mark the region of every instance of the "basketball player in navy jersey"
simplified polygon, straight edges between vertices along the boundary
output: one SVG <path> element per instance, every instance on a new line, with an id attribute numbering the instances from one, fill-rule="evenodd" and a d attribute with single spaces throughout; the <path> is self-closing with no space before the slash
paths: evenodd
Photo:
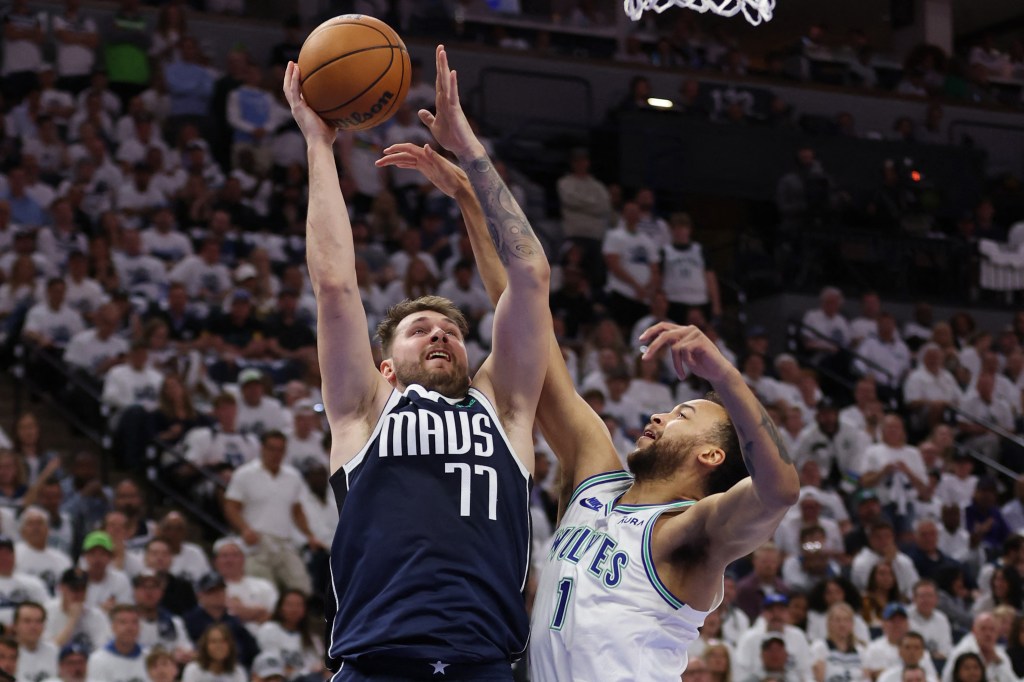
<path id="1" fill-rule="evenodd" d="M 669 351 L 681 379 L 690 370 L 709 381 L 717 395 L 684 403 L 652 417 L 628 460 L 632 475 L 621 470 L 612 441 L 599 416 L 577 395 L 554 335 L 550 335 L 548 366 L 537 414 L 538 424 L 559 460 L 566 489 L 561 500 L 561 520 L 545 559 L 533 609 L 530 663 L 533 682 L 676 682 L 686 665 L 686 646 L 696 638 L 705 616 L 721 602 L 725 567 L 767 541 L 799 493 L 799 477 L 772 421 L 737 371 L 699 329 L 661 322 L 642 333 L 647 358 Z M 458 170 L 430 150 L 407 144 L 390 147 L 379 164 L 416 168 L 442 189 L 453 186 Z M 507 286 L 502 267 L 485 236 L 484 224 L 464 210 L 480 273 L 493 299 Z"/>
<path id="2" fill-rule="evenodd" d="M 331 554 L 332 593 L 328 595 L 328 659 L 338 681 L 433 679 L 511 680 L 511 663 L 525 648 L 529 628 L 522 595 L 529 558 L 528 486 L 533 464 L 532 425 L 545 370 L 551 323 L 547 302 L 549 267 L 535 235 L 470 128 L 460 106 L 455 72 L 449 70 L 444 47 L 437 47 L 437 114 L 419 113 L 438 142 L 456 155 L 468 181 L 463 190 L 478 197 L 497 256 L 508 273 L 508 286 L 497 302 L 493 325 L 493 353 L 471 380 L 465 346 L 466 322 L 452 302 L 436 297 L 406 301 L 392 309 L 378 328 L 384 361 L 374 368 L 367 324 L 356 281 L 351 229 L 336 172 L 332 147 L 337 135 L 302 101 L 296 64 L 287 65 L 284 91 L 308 145 L 310 194 L 307 222 L 307 259 L 318 308 L 318 353 L 322 369 L 324 402 L 332 434 L 331 483 L 339 501 L 339 524 Z"/>

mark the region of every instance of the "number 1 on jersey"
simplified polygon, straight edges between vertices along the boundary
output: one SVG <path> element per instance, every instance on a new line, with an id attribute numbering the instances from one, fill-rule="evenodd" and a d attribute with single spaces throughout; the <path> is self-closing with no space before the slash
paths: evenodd
<path id="1" fill-rule="evenodd" d="M 562 579 L 558 584 L 556 592 L 557 594 L 557 601 L 552 618 L 550 629 L 558 631 L 562 629 L 568 610 L 568 606 L 572 595 L 574 584 L 573 578 L 566 578 Z"/>
<path id="2" fill-rule="evenodd" d="M 459 463 L 447 462 L 445 466 L 445 473 L 459 472 L 461 480 L 460 505 L 460 515 L 468 518 L 471 514 L 471 468 L 468 463 Z M 488 520 L 496 520 L 497 492 L 497 472 L 494 468 L 482 465 L 475 465 L 472 472 L 478 475 L 485 475 L 488 480 Z"/>

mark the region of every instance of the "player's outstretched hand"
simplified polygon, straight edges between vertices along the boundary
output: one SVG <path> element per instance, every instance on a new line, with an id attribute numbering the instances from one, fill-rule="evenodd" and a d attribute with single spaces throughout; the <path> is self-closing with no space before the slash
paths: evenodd
<path id="1" fill-rule="evenodd" d="M 638 339 L 645 345 L 644 359 L 654 358 L 661 347 L 669 349 L 678 377 L 684 380 L 689 370 L 713 384 L 726 379 L 735 369 L 711 340 L 695 326 L 683 326 L 667 322 L 660 322 L 645 330 Z"/>
<path id="2" fill-rule="evenodd" d="M 466 173 L 460 168 L 439 154 L 428 145 L 420 146 L 410 143 L 398 143 L 382 150 L 385 156 L 375 162 L 376 167 L 395 166 L 400 168 L 417 170 L 422 174 L 435 186 L 449 197 L 455 198 L 458 191 L 469 185 Z"/>
<path id="3" fill-rule="evenodd" d="M 300 85 L 301 81 L 297 63 L 290 61 L 287 66 L 283 82 L 283 89 L 287 100 L 290 106 L 291 112 L 308 144 L 312 144 L 318 142 L 333 145 L 337 137 L 337 131 L 332 128 L 306 104 L 301 94 Z"/>
<path id="4" fill-rule="evenodd" d="M 483 155 L 484 149 L 469 125 L 461 106 L 458 89 L 457 73 L 449 68 L 446 51 L 443 45 L 436 47 L 436 115 L 422 109 L 417 113 L 423 122 L 428 127 L 438 143 L 455 154 L 461 160 L 469 160 Z"/>

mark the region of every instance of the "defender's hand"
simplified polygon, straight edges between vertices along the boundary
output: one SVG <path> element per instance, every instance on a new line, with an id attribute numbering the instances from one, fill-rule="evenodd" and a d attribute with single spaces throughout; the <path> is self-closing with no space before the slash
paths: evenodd
<path id="1" fill-rule="evenodd" d="M 647 359 L 653 358 L 661 348 L 666 347 L 671 354 L 676 371 L 680 379 L 684 379 L 690 370 L 714 385 L 729 378 L 736 370 L 722 354 L 715 344 L 695 326 L 683 326 L 667 322 L 661 322 L 644 331 L 640 336 L 640 341 L 648 346 L 642 358 Z"/>
<path id="2" fill-rule="evenodd" d="M 337 137 L 337 131 L 332 128 L 306 104 L 301 94 L 300 85 L 300 76 L 298 65 L 290 61 L 287 66 L 283 82 L 283 90 L 290 106 L 291 112 L 308 144 L 320 143 L 333 145 Z"/>
<path id="3" fill-rule="evenodd" d="M 377 167 L 394 166 L 401 168 L 417 170 L 427 178 L 432 184 L 449 197 L 454 198 L 459 191 L 469 187 L 467 176 L 463 170 L 436 152 L 428 144 L 421 147 L 411 143 L 398 143 L 383 150 L 385 156 L 375 162 Z"/>
<path id="4" fill-rule="evenodd" d="M 424 109 L 418 112 L 419 118 L 428 127 L 438 143 L 455 154 L 460 160 L 471 160 L 484 154 L 483 147 L 472 130 L 460 104 L 456 72 L 450 70 L 444 45 L 439 45 L 436 49 L 436 115 Z"/>

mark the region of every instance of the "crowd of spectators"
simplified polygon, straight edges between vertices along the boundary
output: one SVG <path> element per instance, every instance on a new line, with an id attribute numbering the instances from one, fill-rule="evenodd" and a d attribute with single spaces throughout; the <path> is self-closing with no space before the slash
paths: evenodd
<path id="1" fill-rule="evenodd" d="M 74 0 L 49 15 L 15 1 L 5 24 L 0 182 L 0 310 L 5 364 L 22 348 L 27 380 L 112 437 L 113 446 L 101 453 L 54 451 L 35 413 L 23 411 L 0 443 L 0 665 L 21 680 L 221 680 L 322 679 L 322 643 L 310 624 L 325 594 L 325 553 L 337 524 L 315 346 L 316 308 L 304 263 L 305 147 L 279 92 L 282 67 L 299 49 L 294 22 L 268 56 L 234 47 L 223 63 L 211 63 L 188 30 L 184 5 L 163 5 L 154 31 L 133 0 L 123 0 L 103 28 Z M 551 306 L 564 354 L 582 395 L 601 414 L 624 458 L 651 413 L 704 394 L 699 377 L 679 381 L 668 359 L 639 360 L 639 330 L 664 319 L 699 325 L 740 369 L 779 426 L 805 482 L 801 500 L 774 540 L 728 578 L 725 603 L 711 615 L 693 654 L 692 675 L 704 668 L 722 679 L 833 679 L 838 656 L 853 674 L 885 674 L 902 660 L 908 617 L 935 661 L 926 679 L 953 673 L 952 642 L 977 647 L 991 678 L 1002 655 L 1019 665 L 1024 486 L 998 479 L 968 454 L 974 450 L 1019 472 L 1021 450 L 971 419 L 979 418 L 1020 434 L 1024 380 L 1024 315 L 1017 313 L 1002 329 L 975 329 L 969 312 L 941 322 L 922 303 L 912 320 L 896 320 L 878 294 L 864 293 L 858 318 L 848 321 L 840 291 L 828 289 L 808 315 L 795 353 L 782 352 L 757 325 L 729 344 L 717 331 L 727 310 L 696 220 L 685 212 L 664 213 L 650 188 L 624 193 L 593 176 L 587 149 L 577 149 L 556 188 L 566 240 L 554 250 Z M 385 146 L 399 141 L 430 142 L 412 112 L 433 102 L 433 89 L 416 63 L 408 101 L 388 126 L 338 137 L 337 158 L 353 229 L 358 279 L 371 328 L 387 307 L 407 297 L 439 292 L 457 303 L 471 322 L 470 359 L 479 363 L 489 347 L 492 307 L 479 281 L 468 239 L 454 203 L 413 172 L 373 166 Z M 550 537 L 557 469 L 540 441 L 533 513 L 537 548 Z M 153 473 L 229 533 L 196 527 L 194 516 L 151 508 L 143 474 Z M 121 473 L 112 484 L 101 476 L 103 457 Z M 833 610 L 851 621 L 855 640 L 843 635 Z M 1007 653 L 986 638 L 993 617 Z M 521 204 L 525 190 L 498 161 Z"/>

